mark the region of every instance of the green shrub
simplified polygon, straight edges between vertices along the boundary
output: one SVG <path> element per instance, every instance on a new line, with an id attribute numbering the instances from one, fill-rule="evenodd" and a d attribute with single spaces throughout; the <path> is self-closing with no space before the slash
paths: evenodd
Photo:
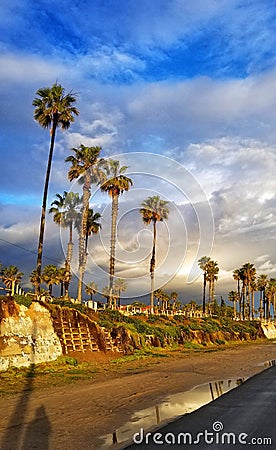
<path id="1" fill-rule="evenodd" d="M 24 296 L 25 295 L 16 295 L 18 294 L 14 295 L 14 300 L 15 300 L 17 304 L 22 305 L 23 305 L 28 308 L 29 308 L 32 303 L 32 299 L 29 298 Z"/>

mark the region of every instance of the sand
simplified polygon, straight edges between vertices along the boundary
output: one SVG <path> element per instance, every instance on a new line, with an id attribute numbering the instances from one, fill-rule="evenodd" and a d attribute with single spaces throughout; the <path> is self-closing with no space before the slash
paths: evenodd
<path id="1" fill-rule="evenodd" d="M 1 450 L 32 449 L 75 450 L 98 449 L 103 448 L 100 437 L 113 432 L 129 420 L 134 412 L 157 404 L 168 395 L 190 389 L 197 385 L 207 382 L 232 378 L 240 378 L 250 376 L 263 370 L 263 362 L 276 358 L 276 345 L 272 342 L 266 343 L 238 345 L 223 350 L 199 352 L 174 352 L 167 358 L 160 357 L 147 360 L 141 360 L 126 364 L 120 365 L 114 371 L 114 362 L 112 369 L 99 373 L 90 381 L 78 381 L 71 385 L 25 391 L 12 397 L 0 398 L 1 417 L 0 432 Z"/>

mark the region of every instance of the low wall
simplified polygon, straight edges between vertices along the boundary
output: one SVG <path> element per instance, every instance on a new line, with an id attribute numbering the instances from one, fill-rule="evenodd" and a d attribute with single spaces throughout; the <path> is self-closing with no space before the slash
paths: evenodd
<path id="1" fill-rule="evenodd" d="M 32 364 L 54 360 L 62 354 L 62 348 L 58 337 L 54 330 L 50 313 L 46 308 L 35 302 L 28 308 L 22 305 L 18 305 L 12 300 L 8 298 L 0 301 L 0 370 L 5 370 L 12 366 L 18 367 L 27 366 Z"/>

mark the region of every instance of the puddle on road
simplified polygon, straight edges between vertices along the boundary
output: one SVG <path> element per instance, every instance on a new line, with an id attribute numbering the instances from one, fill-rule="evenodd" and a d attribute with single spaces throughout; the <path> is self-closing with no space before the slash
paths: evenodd
<path id="1" fill-rule="evenodd" d="M 142 427 L 145 430 L 150 430 L 158 425 L 162 426 L 170 421 L 175 419 L 180 416 L 189 413 L 214 400 L 220 396 L 243 383 L 248 378 L 239 378 L 212 382 L 200 385 L 191 390 L 167 396 L 164 401 L 149 408 L 138 411 L 132 415 L 130 420 L 111 434 L 103 436 L 99 439 L 101 442 L 100 449 L 108 448 L 114 444 L 122 444 L 132 439 L 134 433 L 138 433 Z"/>

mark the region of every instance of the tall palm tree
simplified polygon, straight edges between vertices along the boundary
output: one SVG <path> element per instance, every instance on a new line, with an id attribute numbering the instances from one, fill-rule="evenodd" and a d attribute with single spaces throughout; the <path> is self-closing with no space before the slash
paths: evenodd
<path id="1" fill-rule="evenodd" d="M 34 113 L 34 118 L 43 128 L 48 129 L 50 128 L 50 145 L 45 179 L 41 214 L 39 238 L 36 271 L 37 269 L 38 278 L 37 293 L 40 293 L 40 282 L 42 262 L 42 258 L 44 235 L 46 210 L 48 191 L 54 147 L 57 128 L 59 127 L 63 130 L 68 129 L 74 120 L 74 116 L 78 116 L 79 112 L 74 105 L 76 102 L 76 96 L 71 92 L 65 95 L 64 88 L 59 84 L 55 83 L 52 87 L 45 87 L 37 90 L 36 94 L 37 96 L 32 103 L 35 108 Z"/>
<path id="2" fill-rule="evenodd" d="M 92 281 L 92 282 L 86 284 L 85 289 L 85 291 L 87 295 L 90 295 L 90 300 L 93 301 L 93 295 L 95 295 L 98 291 L 98 287 L 96 283 Z"/>
<path id="3" fill-rule="evenodd" d="M 116 300 L 118 302 L 118 306 L 120 309 L 121 303 L 121 293 L 126 291 L 127 289 L 127 283 L 121 278 L 116 278 L 114 282 L 114 292 Z"/>
<path id="4" fill-rule="evenodd" d="M 101 190 L 108 193 L 111 197 L 112 201 L 111 231 L 110 257 L 109 266 L 109 284 L 110 296 L 108 306 L 110 306 L 112 301 L 113 287 L 114 278 L 115 274 L 115 254 L 117 231 L 117 220 L 119 205 L 119 196 L 124 192 L 129 190 L 133 183 L 131 179 L 123 174 L 128 170 L 128 166 L 124 166 L 120 167 L 120 162 L 116 160 L 110 159 L 107 162 L 106 172 L 108 177 L 105 181 L 101 186 Z"/>
<path id="5" fill-rule="evenodd" d="M 77 148 L 73 148 L 72 150 L 75 154 L 67 157 L 65 161 L 72 163 L 68 173 L 68 177 L 70 181 L 72 181 L 77 178 L 82 185 L 83 183 L 82 210 L 82 215 L 79 239 L 79 274 L 77 300 L 81 304 L 82 294 L 82 290 L 86 258 L 85 249 L 85 245 L 87 230 L 87 223 L 89 211 L 89 202 L 91 194 L 91 184 L 100 182 L 101 172 L 99 168 L 99 158 L 101 147 L 87 147 L 82 144 Z"/>
<path id="6" fill-rule="evenodd" d="M 49 209 L 49 213 L 53 214 L 53 221 L 60 226 L 64 228 L 69 228 L 69 239 L 67 247 L 67 253 L 65 263 L 65 271 L 69 273 L 64 273 L 64 278 L 70 280 L 71 276 L 71 263 L 73 252 L 73 226 L 79 214 L 78 209 L 81 203 L 81 199 L 78 193 L 68 192 L 64 191 L 63 195 L 56 194 L 56 199 L 51 204 L 51 208 Z M 64 282 L 65 292 L 65 296 L 68 297 L 69 284 L 68 280 Z"/>
<path id="7" fill-rule="evenodd" d="M 152 256 L 150 262 L 150 271 L 151 283 L 150 300 L 151 314 L 155 313 L 154 312 L 154 277 L 156 258 L 156 239 L 157 235 L 156 226 L 157 222 L 161 222 L 168 219 L 169 212 L 168 203 L 167 201 L 161 200 L 159 196 L 152 196 L 143 201 L 141 205 L 140 214 L 141 212 L 143 222 L 147 225 L 153 222 L 153 235 Z"/>
<path id="8" fill-rule="evenodd" d="M 271 305 L 273 309 L 273 315 L 275 319 L 275 307 L 276 287 L 276 279 L 274 278 L 270 278 L 268 281 L 268 282 L 265 294 L 266 306 L 266 315 L 265 317 L 268 321 L 271 317 Z"/>
<path id="9" fill-rule="evenodd" d="M 252 304 L 251 306 L 252 300 L 252 284 L 255 280 L 256 274 L 256 270 L 253 264 L 249 263 L 245 263 L 242 267 L 241 269 L 244 282 L 245 289 L 246 305 L 246 314 L 245 314 L 247 318 L 250 318 L 251 314 Z"/>
<path id="10" fill-rule="evenodd" d="M 265 291 L 268 284 L 267 274 L 261 274 L 258 276 L 257 283 L 257 287 L 260 293 L 260 305 L 259 309 L 260 313 L 260 317 L 261 321 L 264 317 L 265 319 Z"/>
<path id="11" fill-rule="evenodd" d="M 207 264 L 207 272 L 206 279 L 209 283 L 209 308 L 211 303 L 212 307 L 213 307 L 214 303 L 214 293 L 215 281 L 217 281 L 218 277 L 219 269 L 217 261 L 209 260 Z"/>
<path id="12" fill-rule="evenodd" d="M 233 272 L 233 277 L 236 282 L 237 280 L 237 290 L 239 306 L 239 317 L 241 320 L 242 316 L 242 310 L 241 299 L 242 301 L 241 294 L 240 286 L 241 276 L 241 269 L 235 269 Z"/>
<path id="13" fill-rule="evenodd" d="M 9 266 L 4 268 L 2 272 L 2 280 L 5 286 L 6 286 L 9 290 L 10 288 L 11 296 L 14 296 L 15 292 L 15 288 L 20 282 L 22 278 L 23 274 L 16 266 L 11 265 Z"/>
<path id="14" fill-rule="evenodd" d="M 210 260 L 210 257 L 204 256 L 198 260 L 198 264 L 201 270 L 203 270 L 203 290 L 202 305 L 203 315 L 206 311 L 206 293 L 207 275 L 207 265 Z"/>

